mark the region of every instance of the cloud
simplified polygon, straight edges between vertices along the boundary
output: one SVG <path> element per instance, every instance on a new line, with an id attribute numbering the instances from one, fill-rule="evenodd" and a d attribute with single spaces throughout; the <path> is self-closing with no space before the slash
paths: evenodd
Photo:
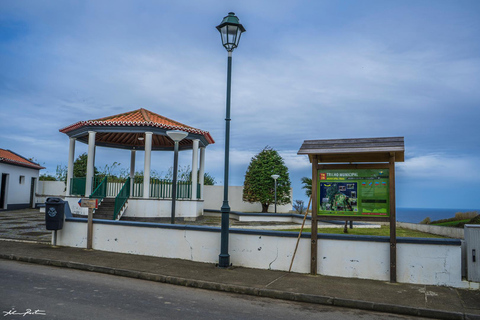
<path id="1" fill-rule="evenodd" d="M 449 182 L 480 182 L 480 173 L 478 169 L 478 163 L 480 163 L 480 158 L 474 157 L 467 155 L 430 154 L 409 158 L 403 163 L 397 163 L 398 175 L 402 178 L 439 183 L 443 184 Z"/>
<path id="2" fill-rule="evenodd" d="M 3 1 L 0 5 L 0 26 L 4 32 L 0 36 L 0 135 L 2 147 L 45 162 L 51 171 L 67 157 L 68 139 L 57 130 L 81 120 L 95 119 L 132 110 L 142 107 L 181 122 L 210 132 L 217 143 L 207 148 L 207 170 L 219 180 L 223 175 L 227 54 L 220 42 L 220 37 L 215 27 L 230 10 L 235 11 L 247 30 L 233 56 L 231 114 L 231 182 L 240 185 L 252 157 L 268 145 L 280 152 L 292 174 L 292 182 L 311 174 L 308 158 L 295 155 L 304 140 L 365 137 L 404 136 L 408 155 L 405 163 L 398 166 L 399 181 L 439 181 L 445 177 L 467 181 L 480 181 L 474 165 L 480 158 L 480 145 L 478 141 L 478 120 L 480 116 L 480 42 L 476 41 L 480 22 L 476 14 L 480 6 L 475 2 L 404 1 L 400 2 L 377 1 L 353 2 L 292 1 L 262 2 L 249 0 L 241 2 L 191 1 L 144 1 L 140 3 L 120 0 L 113 6 L 99 1 L 67 2 L 50 1 L 36 2 Z M 118 154 L 100 151 L 98 161 L 105 164 Z M 159 157 L 158 164 L 167 167 L 172 159 Z M 118 153 L 122 163 L 128 164 L 128 154 Z M 185 155 L 183 161 L 188 164 L 191 160 Z"/>

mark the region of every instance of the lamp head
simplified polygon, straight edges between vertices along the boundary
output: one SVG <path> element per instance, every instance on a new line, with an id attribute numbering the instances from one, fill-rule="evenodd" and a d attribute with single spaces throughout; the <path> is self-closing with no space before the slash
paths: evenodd
<path id="1" fill-rule="evenodd" d="M 179 142 L 188 136 L 188 133 L 183 131 L 175 130 L 171 130 L 173 131 L 168 131 L 166 132 L 169 137 L 175 142 Z"/>
<path id="2" fill-rule="evenodd" d="M 233 51 L 237 47 L 242 33 L 246 31 L 242 24 L 241 25 L 238 18 L 232 11 L 222 20 L 221 24 L 216 27 L 219 32 L 220 32 L 223 46 L 227 49 L 228 52 Z"/>

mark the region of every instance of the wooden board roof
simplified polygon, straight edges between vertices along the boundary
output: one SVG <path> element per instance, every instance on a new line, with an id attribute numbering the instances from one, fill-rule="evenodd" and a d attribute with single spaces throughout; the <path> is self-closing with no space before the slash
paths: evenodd
<path id="1" fill-rule="evenodd" d="M 319 163 L 359 162 L 388 162 L 390 157 L 390 153 L 394 153 L 396 162 L 404 162 L 404 137 L 383 137 L 381 138 L 340 139 L 316 140 L 305 140 L 297 154 L 302 155 L 308 155 L 311 163 L 314 156 L 317 156 Z"/>

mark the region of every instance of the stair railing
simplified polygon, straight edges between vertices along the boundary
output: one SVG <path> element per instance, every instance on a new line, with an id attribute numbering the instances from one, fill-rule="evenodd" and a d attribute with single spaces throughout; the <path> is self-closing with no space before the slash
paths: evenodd
<path id="1" fill-rule="evenodd" d="M 88 197 L 98 199 L 101 201 L 102 200 L 106 197 L 107 189 L 107 176 L 105 176 L 100 183 L 95 189 L 93 193 Z"/>
<path id="2" fill-rule="evenodd" d="M 115 199 L 114 215 L 113 220 L 116 220 L 126 202 L 130 196 L 130 178 L 127 178 L 126 182 L 124 184 Z"/>

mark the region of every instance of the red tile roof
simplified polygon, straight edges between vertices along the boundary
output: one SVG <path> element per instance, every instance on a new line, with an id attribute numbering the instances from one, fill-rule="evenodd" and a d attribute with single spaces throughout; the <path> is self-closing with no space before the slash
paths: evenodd
<path id="1" fill-rule="evenodd" d="M 80 121 L 76 123 L 59 130 L 61 133 L 67 133 L 84 126 L 148 126 L 161 128 L 169 130 L 178 130 L 203 135 L 209 143 L 215 143 L 209 132 L 194 128 L 173 120 L 167 118 L 145 109 L 141 108 L 136 110 L 116 115 L 92 120 Z"/>
<path id="2" fill-rule="evenodd" d="M 9 150 L 1 149 L 0 150 L 0 163 L 7 163 L 36 169 L 40 170 L 41 169 L 45 169 L 45 168 L 36 163 L 33 162 Z"/>

